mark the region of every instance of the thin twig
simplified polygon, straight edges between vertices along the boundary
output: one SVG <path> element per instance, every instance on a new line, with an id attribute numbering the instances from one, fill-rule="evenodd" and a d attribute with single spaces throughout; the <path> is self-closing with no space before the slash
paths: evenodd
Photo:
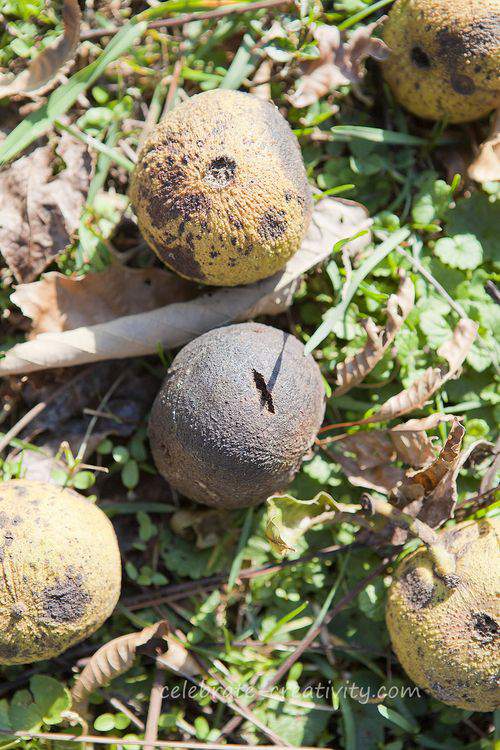
<path id="1" fill-rule="evenodd" d="M 148 593 L 125 599 L 120 602 L 132 611 L 146 607 L 167 603 L 170 598 L 181 598 L 200 589 L 210 587 L 216 587 L 224 583 L 228 580 L 229 573 L 202 578 L 195 581 L 189 581 L 178 584 L 172 584 L 158 590 L 154 598 Z M 238 580 L 248 580 L 264 575 L 278 572 L 286 568 L 308 562 L 314 559 L 327 558 L 337 553 L 362 546 L 360 542 L 354 542 L 349 545 L 333 545 L 295 559 L 287 559 L 277 563 L 269 563 L 260 567 L 240 569 L 238 576 Z"/>
<path id="2" fill-rule="evenodd" d="M 465 312 L 458 302 L 453 299 L 444 288 L 420 262 L 409 253 L 400 247 L 396 247 L 397 252 L 404 256 L 412 265 L 435 289 L 446 301 L 453 310 L 458 314 L 460 318 L 465 319 L 469 317 Z"/>
<path id="3" fill-rule="evenodd" d="M 145 741 L 149 744 L 145 745 L 145 750 L 153 750 L 158 736 L 158 727 L 161 711 L 163 699 L 163 692 L 166 676 L 165 670 L 161 669 L 157 666 L 154 676 L 150 697 L 145 734 Z"/>
<path id="4" fill-rule="evenodd" d="M 258 2 L 243 3 L 219 8 L 202 13 L 196 12 L 185 14 L 172 18 L 155 20 L 149 23 L 147 29 L 164 28 L 168 28 L 182 25 L 195 20 L 207 20 L 220 18 L 228 15 L 242 13 L 254 10 L 259 10 L 284 5 L 291 5 L 290 0 L 262 0 Z M 80 37 L 81 41 L 100 38 L 107 36 L 112 36 L 122 29 L 122 24 L 99 29 L 93 29 L 83 32 Z"/>
<path id="5" fill-rule="evenodd" d="M 107 736 L 77 735 L 66 733 L 49 733 L 22 731 L 14 732 L 0 728 L 0 735 L 18 737 L 22 739 L 28 738 L 81 743 L 90 743 L 108 745 L 116 745 L 131 744 L 131 741 L 124 740 L 124 738 Z M 153 747 L 170 748 L 182 748 L 188 750 L 278 750 L 276 745 L 248 745 L 208 742 L 210 743 L 167 740 L 156 740 Z M 147 744 L 145 740 L 133 738 L 133 744 L 143 747 Z M 323 750 L 318 747 L 306 746 L 301 750 Z"/>
<path id="6" fill-rule="evenodd" d="M 348 606 L 351 602 L 360 592 L 364 590 L 368 583 L 380 574 L 387 566 L 393 558 L 389 557 L 383 559 L 382 562 L 360 581 L 329 611 L 321 622 L 315 623 L 302 640 L 300 644 L 294 652 L 288 656 L 272 677 L 264 683 L 262 690 L 267 691 L 271 689 L 280 681 L 320 634 L 323 627 L 327 626 L 341 610 Z M 241 722 L 240 717 L 234 717 L 222 728 L 221 735 L 229 735 L 238 727 Z"/>

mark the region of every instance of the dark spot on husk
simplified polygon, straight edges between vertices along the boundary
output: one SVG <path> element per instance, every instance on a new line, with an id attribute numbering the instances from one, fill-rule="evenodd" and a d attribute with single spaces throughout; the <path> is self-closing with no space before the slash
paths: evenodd
<path id="1" fill-rule="evenodd" d="M 413 64 L 420 69 L 429 69 L 431 66 L 431 61 L 429 57 L 425 51 L 418 44 L 412 48 L 410 53 L 411 59 Z"/>
<path id="2" fill-rule="evenodd" d="M 236 171 L 237 165 L 234 159 L 227 156 L 222 156 L 215 159 L 210 163 L 204 176 L 204 180 L 210 187 L 219 188 L 223 188 L 234 182 L 236 175 Z"/>
<path id="3" fill-rule="evenodd" d="M 173 269 L 193 279 L 203 281 L 205 276 L 194 256 L 194 252 L 187 246 L 179 245 L 172 247 L 159 246 L 156 241 L 155 246 L 157 251 L 162 260 Z"/>
<path id="4" fill-rule="evenodd" d="M 401 585 L 407 600 L 414 609 L 422 609 L 429 605 L 432 600 L 434 591 L 434 585 L 431 585 L 421 577 L 416 569 L 410 569 L 401 577 Z"/>
<path id="5" fill-rule="evenodd" d="M 259 234 L 263 239 L 268 241 L 277 239 L 285 233 L 287 228 L 287 223 L 285 219 L 285 212 L 281 210 L 271 209 L 265 213 L 259 223 Z"/>
<path id="6" fill-rule="evenodd" d="M 42 605 L 44 614 L 51 620 L 55 622 L 74 622 L 82 618 L 90 601 L 90 596 L 83 586 L 83 580 L 81 574 L 68 571 L 65 578 L 61 579 L 52 586 L 45 588 L 42 592 Z"/>
<path id="7" fill-rule="evenodd" d="M 436 35 L 436 40 L 438 44 L 438 56 L 447 62 L 451 73 L 462 62 L 466 59 L 476 59 L 481 56 L 488 55 L 497 47 L 500 23 L 500 16 L 496 14 L 490 14 L 488 17 L 463 29 L 457 30 L 441 29 Z"/>
<path id="8" fill-rule="evenodd" d="M 498 638 L 499 632 L 499 626 L 495 619 L 486 613 L 482 612 L 477 612 L 472 614 L 473 627 L 474 631 L 472 636 L 483 645 L 488 645 L 494 642 Z"/>
<path id="9" fill-rule="evenodd" d="M 12 606 L 11 611 L 11 615 L 13 619 L 18 620 L 22 618 L 27 612 L 27 608 L 25 604 L 21 602 L 18 602 Z"/>
<path id="10" fill-rule="evenodd" d="M 5 660 L 9 660 L 18 655 L 18 651 L 16 647 L 8 644 L 0 644 L 0 660 L 4 659 Z"/>
<path id="11" fill-rule="evenodd" d="M 275 409 L 272 397 L 272 394 L 267 385 L 265 379 L 261 373 L 254 369 L 253 370 L 253 376 L 256 387 L 260 394 L 260 399 L 262 407 L 266 407 L 270 413 L 275 414 Z"/>
<path id="12" fill-rule="evenodd" d="M 476 90 L 476 87 L 473 81 L 469 76 L 452 72 L 450 80 L 453 89 L 459 94 L 468 96 L 473 94 Z"/>

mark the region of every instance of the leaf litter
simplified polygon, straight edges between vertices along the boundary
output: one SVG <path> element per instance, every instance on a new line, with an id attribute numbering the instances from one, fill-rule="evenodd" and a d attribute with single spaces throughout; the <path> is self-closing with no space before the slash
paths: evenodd
<path id="1" fill-rule="evenodd" d="M 245 320 L 268 312 L 275 313 L 277 304 L 286 300 L 291 301 L 291 291 L 302 274 L 327 259 L 337 241 L 351 237 L 355 225 L 365 232 L 371 223 L 365 208 L 358 203 L 325 198 L 317 203 L 308 232 L 301 248 L 280 273 L 270 278 L 248 286 L 235 288 L 221 288 L 214 291 L 204 291 L 196 298 L 183 302 L 176 301 L 156 309 L 66 331 L 40 334 L 32 340 L 12 347 L 0 362 L 0 375 L 10 375 L 57 367 L 66 367 L 109 359 L 145 355 L 157 352 L 159 346 L 170 349 L 179 347 L 202 333 L 229 322 Z M 361 242 L 366 244 L 370 243 L 370 232 L 355 240 L 359 248 Z M 26 300 L 26 288 L 21 298 Z"/>
<path id="2" fill-rule="evenodd" d="M 0 206 L 0 250 L 9 268 L 18 282 L 28 282 L 34 280 L 65 248 L 78 228 L 92 173 L 92 160 L 86 146 L 64 132 L 55 149 L 55 154 L 63 160 L 65 167 L 54 175 L 55 161 L 53 147 L 49 144 L 37 147 L 29 154 L 17 160 L 0 173 L 0 192 L 2 199 Z"/>

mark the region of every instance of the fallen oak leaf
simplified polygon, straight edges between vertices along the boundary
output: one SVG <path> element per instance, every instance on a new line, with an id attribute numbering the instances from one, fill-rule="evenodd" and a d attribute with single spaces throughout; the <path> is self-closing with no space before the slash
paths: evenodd
<path id="1" fill-rule="evenodd" d="M 380 61 L 386 59 L 389 54 L 389 49 L 382 40 L 371 37 L 373 30 L 385 19 L 381 18 L 374 23 L 361 27 L 354 31 L 347 43 L 343 42 L 339 29 L 335 26 L 321 25 L 313 27 L 313 36 L 319 47 L 319 58 L 308 63 L 305 68 L 296 90 L 289 98 L 291 104 L 298 108 L 302 108 L 311 105 L 327 94 L 336 90 L 339 86 L 346 85 L 350 83 L 359 84 L 365 75 L 364 62 L 367 57 L 372 57 Z"/>
<path id="2" fill-rule="evenodd" d="M 494 116 L 491 132 L 486 140 L 481 144 L 477 155 L 468 168 L 467 173 L 470 178 L 480 183 L 500 181 L 500 108 Z"/>
<path id="3" fill-rule="evenodd" d="M 92 692 L 105 685 L 131 668 L 137 655 L 146 650 L 150 653 L 161 648 L 162 654 L 161 663 L 162 667 L 192 675 L 197 674 L 201 671 L 199 666 L 177 639 L 170 635 L 168 623 L 163 620 L 147 627 L 140 631 L 127 634 L 114 639 L 103 646 L 93 655 L 77 678 L 71 691 L 72 703 L 72 710 L 84 718 L 87 712 L 89 698 Z"/>
<path id="4" fill-rule="evenodd" d="M 0 193 L 2 197 L 0 208 L 0 252 L 18 282 L 31 281 L 49 265 L 66 246 L 78 226 L 90 182 L 92 161 L 85 145 L 64 133 L 55 149 L 67 166 L 53 177 L 53 151 L 49 144 L 35 149 L 28 155 L 18 159 L 0 173 Z"/>
<path id="5" fill-rule="evenodd" d="M 39 281 L 18 285 L 10 300 L 19 307 L 24 315 L 32 319 L 31 337 L 46 332 L 64 331 L 105 322 L 115 318 L 147 311 L 172 303 L 186 301 L 197 295 L 196 285 L 168 271 L 159 268 L 133 269 L 116 262 L 100 273 L 89 273 L 84 276 L 69 277 L 57 272 L 48 272 Z"/>
<path id="6" fill-rule="evenodd" d="M 121 317 L 108 322 L 57 333 L 42 333 L 33 340 L 13 346 L 0 361 L 0 375 L 16 374 L 56 367 L 65 367 L 108 359 L 131 357 L 157 353 L 159 345 L 169 349 L 178 347 L 207 331 L 230 322 L 245 320 L 265 313 L 268 307 L 274 312 L 278 301 L 289 296 L 290 286 L 307 271 L 328 258 L 336 241 L 345 238 L 346 231 L 351 231 L 349 218 L 354 214 L 363 231 L 371 223 L 366 210 L 359 204 L 325 198 L 316 204 L 311 223 L 301 248 L 279 274 L 255 284 L 237 288 L 223 288 L 202 293 L 199 297 L 185 302 L 174 303 L 149 312 Z M 371 238 L 369 232 L 355 241 L 369 244 Z"/>
<path id="7" fill-rule="evenodd" d="M 371 318 L 367 319 L 364 324 L 367 335 L 367 342 L 361 351 L 336 366 L 334 374 L 335 379 L 338 384 L 334 391 L 334 396 L 339 396 L 344 394 L 364 380 L 382 358 L 406 319 L 414 304 L 414 286 L 410 278 L 403 276 L 397 293 L 390 296 L 387 305 L 387 322 L 385 328 L 377 327 Z"/>
<path id="8" fill-rule="evenodd" d="M 73 62 L 80 38 L 81 11 L 77 0 L 64 0 L 62 15 L 64 27 L 64 33 L 42 51 L 30 64 L 28 68 L 15 77 L 7 74 L 0 77 L 0 98 L 15 95 L 37 96 L 47 92 L 54 85 L 57 74 L 64 68 L 67 72 L 69 64 Z"/>

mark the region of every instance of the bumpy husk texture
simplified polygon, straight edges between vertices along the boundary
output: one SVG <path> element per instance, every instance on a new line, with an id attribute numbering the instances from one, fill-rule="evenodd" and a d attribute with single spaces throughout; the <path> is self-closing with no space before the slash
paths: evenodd
<path id="1" fill-rule="evenodd" d="M 120 595 L 121 565 L 117 541 L 112 525 L 103 512 L 92 503 L 75 492 L 46 483 L 24 480 L 15 480 L 0 484 L 0 664 L 28 663 L 54 657 L 97 630 L 112 612 Z"/>
<path id="2" fill-rule="evenodd" d="M 384 27 L 383 37 L 392 52 L 383 65 L 384 75 L 399 102 L 413 113 L 423 118 L 433 120 L 446 119 L 450 122 L 472 121 L 485 115 L 500 104 L 500 91 L 498 83 L 500 72 L 500 40 L 498 32 L 499 0 L 397 0 L 391 10 Z"/>
<path id="3" fill-rule="evenodd" d="M 152 409 L 149 428 L 151 446 L 156 465 L 164 477 L 185 496 L 206 504 L 221 507 L 244 507 L 264 501 L 267 497 L 287 487 L 300 466 L 303 456 L 312 444 L 323 419 L 325 406 L 325 395 L 319 368 L 311 356 L 304 357 L 302 344 L 294 337 L 280 330 L 257 323 L 244 323 L 214 330 L 196 339 L 181 350 L 173 362 Z"/>
<path id="4" fill-rule="evenodd" d="M 251 95 L 227 90 L 217 90 L 196 95 L 169 113 L 144 143 L 131 184 L 130 194 L 142 234 L 163 262 L 182 276 L 209 284 L 229 286 L 251 283 L 276 273 L 300 247 L 312 213 L 312 200 L 298 143 L 288 124 L 274 105 Z"/>
<path id="5" fill-rule="evenodd" d="M 500 690 L 498 686 L 498 659 L 500 570 L 498 564 L 500 533 L 500 518 L 463 523 L 448 531 L 443 531 L 446 548 L 456 556 L 456 572 L 452 585 L 438 577 L 434 571 L 430 555 L 426 548 L 420 548 L 402 561 L 398 568 L 389 592 L 387 606 L 387 623 L 393 647 L 403 667 L 412 680 L 442 702 L 468 710 L 479 711 L 494 711 L 500 704 Z"/>

